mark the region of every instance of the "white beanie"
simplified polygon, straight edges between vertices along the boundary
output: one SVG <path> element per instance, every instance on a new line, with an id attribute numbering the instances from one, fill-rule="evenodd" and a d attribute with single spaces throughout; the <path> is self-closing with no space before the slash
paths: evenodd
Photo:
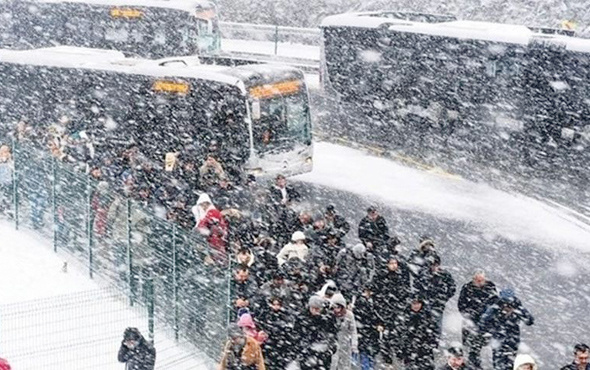
<path id="1" fill-rule="evenodd" d="M 339 305 L 343 307 L 347 307 L 345 306 L 347 305 L 345 297 L 340 293 L 337 293 L 333 295 L 331 299 L 331 303 L 334 305 Z"/>
<path id="2" fill-rule="evenodd" d="M 300 231 L 293 232 L 291 240 L 294 242 L 298 241 L 299 240 L 306 240 L 305 234 L 304 233 Z"/>

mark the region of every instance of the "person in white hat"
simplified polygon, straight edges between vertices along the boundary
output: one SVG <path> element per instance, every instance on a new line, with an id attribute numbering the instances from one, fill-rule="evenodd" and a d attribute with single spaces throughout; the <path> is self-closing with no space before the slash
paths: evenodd
<path id="1" fill-rule="evenodd" d="M 305 261 L 307 256 L 309 252 L 309 248 L 306 244 L 306 238 L 303 232 L 299 231 L 292 233 L 291 242 L 284 246 L 280 251 L 277 256 L 277 258 L 279 265 L 283 265 L 285 262 L 291 258 L 297 257 L 303 261 Z"/>
<path id="2" fill-rule="evenodd" d="M 516 370 L 537 370 L 538 368 L 536 363 L 534 359 L 530 355 L 526 354 L 520 354 L 518 355 L 517 355 L 514 361 L 513 369 Z"/>

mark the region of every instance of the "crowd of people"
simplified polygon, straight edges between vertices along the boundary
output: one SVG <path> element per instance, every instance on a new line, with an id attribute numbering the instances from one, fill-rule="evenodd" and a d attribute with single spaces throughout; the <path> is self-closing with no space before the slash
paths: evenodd
<path id="1" fill-rule="evenodd" d="M 447 346 L 441 339 L 443 317 L 447 303 L 457 292 L 457 283 L 451 273 L 445 269 L 433 238 L 424 235 L 408 256 L 400 252 L 400 240 L 390 230 L 387 222 L 376 207 L 369 207 L 357 226 L 358 240 L 352 234 L 352 225 L 331 204 L 319 211 L 303 204 L 301 193 L 280 174 L 270 186 L 260 185 L 255 177 L 236 175 L 236 168 L 228 169 L 214 148 L 204 157 L 201 165 L 180 156 L 167 157 L 165 169 L 156 169 L 151 162 L 144 161 L 136 146 L 131 146 L 115 158 L 93 159 L 92 148 L 83 137 L 67 138 L 55 134 L 46 138 L 52 156 L 83 170 L 104 187 L 97 186 L 91 203 L 96 214 L 93 232 L 108 234 L 117 218 L 108 215 L 124 214 L 113 209 L 121 206 L 116 199 L 99 198 L 102 190 L 109 188 L 134 199 L 147 209 L 163 208 L 167 219 L 201 236 L 209 245 L 208 263 L 231 266 L 233 273 L 230 290 L 233 322 L 228 329 L 229 339 L 221 357 L 220 370 L 265 369 L 283 369 L 296 362 L 301 370 L 349 370 L 356 366 L 363 370 L 374 370 L 378 358 L 386 364 L 410 370 L 435 369 L 436 353 L 446 353 L 448 361 L 444 369 L 482 369 L 481 349 L 492 344 L 494 370 L 537 369 L 534 361 L 518 354 L 521 324 L 534 325 L 534 318 L 510 287 L 499 290 L 482 269 L 473 272 L 472 279 L 459 289 L 458 309 L 463 317 L 462 346 Z M 10 196 L 12 160 L 9 147 L 3 145 L 0 151 L 0 200 Z M 128 332 L 118 359 L 129 362 L 138 355 L 133 342 L 146 342 L 134 332 Z M 568 369 L 587 370 L 588 347 L 581 344 L 576 347 L 576 361 Z M 30 140 L 32 129 L 24 124 L 18 126 L 15 136 L 20 141 Z M 33 224 L 43 224 L 43 214 L 31 213 Z M 150 223 L 149 217 L 130 221 L 135 226 Z M 42 208 L 42 194 L 32 198 Z M 110 234 L 116 241 L 124 237 Z M 3 200 L 0 207 L 8 208 Z"/>

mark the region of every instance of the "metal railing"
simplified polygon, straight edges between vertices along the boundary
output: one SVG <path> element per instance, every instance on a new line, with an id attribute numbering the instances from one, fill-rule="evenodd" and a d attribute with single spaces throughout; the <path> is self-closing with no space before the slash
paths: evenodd
<path id="1" fill-rule="evenodd" d="M 25 141 L 11 141 L 12 163 L 4 162 L 12 168 L 11 180 L 0 187 L 0 204 L 10 205 L 3 212 L 14 222 L 15 227 L 32 229 L 51 240 L 55 251 L 65 251 L 85 265 L 90 278 L 98 276 L 125 294 L 130 306 L 143 306 L 147 310 L 149 335 L 153 338 L 155 325 L 170 329 L 175 339 L 189 342 L 212 359 L 218 359 L 225 340 L 229 312 L 228 307 L 229 265 L 212 262 L 208 245 L 198 234 L 184 230 L 161 217 L 153 207 L 115 192 L 106 181 L 95 181 L 74 164 L 69 164 Z M 0 142 L 11 142 L 0 136 Z"/>

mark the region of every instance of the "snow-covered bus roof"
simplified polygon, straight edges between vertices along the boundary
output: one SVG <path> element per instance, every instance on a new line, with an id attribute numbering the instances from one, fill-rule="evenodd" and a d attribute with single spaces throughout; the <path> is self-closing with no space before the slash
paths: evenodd
<path id="1" fill-rule="evenodd" d="M 115 7 L 145 7 L 162 8 L 180 10 L 193 13 L 200 8 L 213 8 L 214 6 L 210 1 L 204 0 L 20 0 L 29 3 L 70 3 L 96 5 Z"/>
<path id="2" fill-rule="evenodd" d="M 566 50 L 578 52 L 590 53 L 590 40 L 570 36 L 546 34 L 535 32 L 526 26 L 476 21 L 449 20 L 444 16 L 440 16 L 442 20 L 438 22 L 420 22 L 386 16 L 392 14 L 396 12 L 360 12 L 358 13 L 348 13 L 326 17 L 322 22 L 321 27 L 385 28 L 392 31 L 430 35 L 464 39 L 480 40 L 523 45 L 527 45 L 535 41 L 542 40 L 546 42 L 564 46 Z"/>
<path id="3" fill-rule="evenodd" d="M 119 73 L 151 76 L 159 78 L 191 78 L 221 83 L 236 86 L 245 94 L 246 90 L 246 82 L 254 75 L 262 80 L 273 77 L 300 73 L 296 68 L 286 66 L 262 64 L 258 65 L 246 65 L 235 67 L 199 64 L 198 57 L 179 57 L 156 60 L 125 58 L 123 54 L 117 51 L 63 46 L 30 50 L 14 50 L 0 49 L 0 63 L 4 63 L 90 70 L 111 71 Z"/>

